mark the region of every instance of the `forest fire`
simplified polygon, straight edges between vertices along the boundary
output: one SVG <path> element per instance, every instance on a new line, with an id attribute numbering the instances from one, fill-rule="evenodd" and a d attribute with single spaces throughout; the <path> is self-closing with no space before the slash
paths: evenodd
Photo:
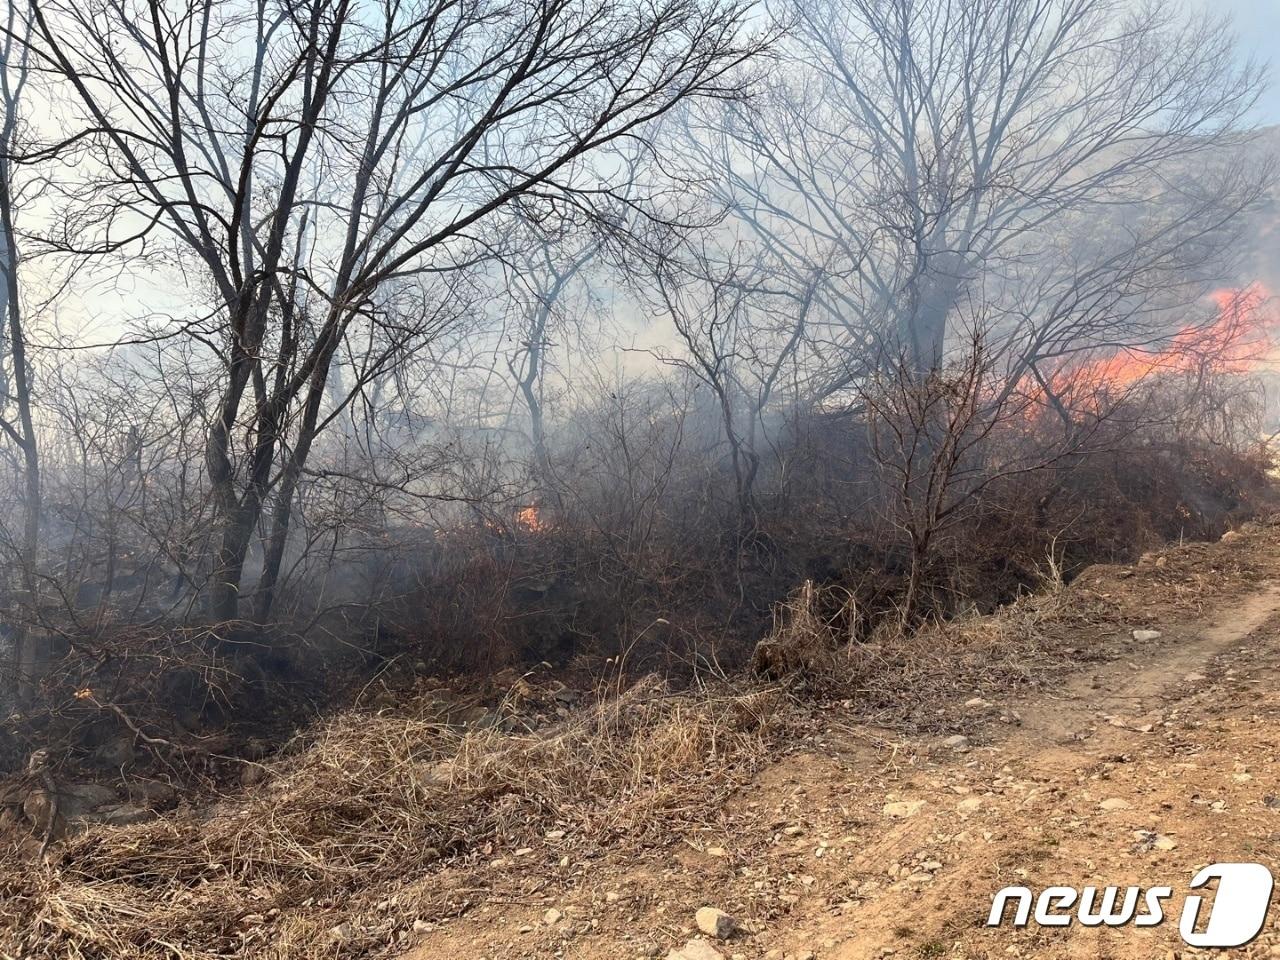
<path id="1" fill-rule="evenodd" d="M 1156 347 L 1123 347 L 1108 355 L 1058 372 L 1053 379 L 1054 392 L 1060 396 L 1086 391 L 1091 396 L 1129 387 L 1153 375 L 1187 373 L 1211 370 L 1224 373 L 1245 373 L 1257 370 L 1270 359 L 1276 348 L 1274 334 L 1280 319 L 1272 305 L 1272 292 L 1260 281 L 1241 288 L 1223 288 L 1209 295 L 1218 311 L 1211 321 L 1187 325 Z"/>

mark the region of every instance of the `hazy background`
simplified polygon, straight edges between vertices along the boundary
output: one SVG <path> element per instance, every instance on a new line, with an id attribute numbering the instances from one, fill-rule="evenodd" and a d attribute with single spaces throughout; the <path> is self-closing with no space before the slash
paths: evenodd
<path id="1" fill-rule="evenodd" d="M 1245 49 L 1266 61 L 1273 63 L 1280 58 L 1280 3 L 1275 0 L 1201 0 L 1202 5 L 1207 9 L 1231 15 L 1235 23 Z M 1259 106 L 1259 121 L 1266 123 L 1280 123 L 1280 92 L 1272 77 L 1272 83 Z"/>
<path id="2" fill-rule="evenodd" d="M 84 344 L 109 343 L 123 334 L 128 321 L 147 315 L 182 315 L 188 307 L 186 296 L 174 293 L 174 285 L 166 278 L 154 278 L 143 272 L 127 273 L 100 267 L 86 271 L 73 286 L 75 294 L 63 300 L 57 311 L 55 329 L 73 341 Z M 1280 0 L 1190 0 L 1208 11 L 1231 16 L 1240 39 L 1242 55 L 1252 55 L 1272 65 L 1272 79 L 1257 108 L 1256 122 L 1263 125 L 1280 125 L 1280 86 L 1276 82 L 1274 63 L 1280 62 Z M 613 304 L 623 323 L 625 348 L 619 359 L 628 367 L 649 366 L 652 359 L 642 352 L 668 342 L 673 335 L 668 324 L 650 322 L 627 303 Z M 1257 246 L 1252 252 L 1250 275 L 1237 278 L 1242 285 L 1259 279 L 1275 290 L 1280 279 L 1280 251 L 1275 250 L 1273 230 L 1276 219 L 1274 210 L 1260 216 Z"/>

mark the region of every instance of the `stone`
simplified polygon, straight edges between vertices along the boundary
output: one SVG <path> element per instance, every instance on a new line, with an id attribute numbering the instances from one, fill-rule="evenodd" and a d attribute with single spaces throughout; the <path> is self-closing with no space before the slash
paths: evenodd
<path id="1" fill-rule="evenodd" d="M 702 939 L 690 940 L 684 947 L 677 950 L 672 950 L 668 955 L 668 960 L 724 960 L 723 954 L 708 942 Z"/>
<path id="2" fill-rule="evenodd" d="M 1192 672 L 1187 674 L 1183 677 L 1183 681 L 1189 683 L 1196 683 L 1205 681 L 1208 678 L 1203 674 L 1196 672 Z"/>
<path id="3" fill-rule="evenodd" d="M 892 819 L 904 819 L 914 816 L 924 807 L 926 801 L 920 800 L 901 801 L 886 803 L 883 807 L 883 814 Z"/>
<path id="4" fill-rule="evenodd" d="M 695 917 L 695 921 L 699 931 L 714 938 L 723 940 L 731 936 L 736 927 L 736 922 L 732 916 L 717 908 L 705 906 L 697 910 Z"/>
<path id="5" fill-rule="evenodd" d="M 490 729 L 497 726 L 500 718 L 495 712 L 482 705 L 476 705 L 450 713 L 447 719 L 450 725 L 475 730 Z"/>
<path id="6" fill-rule="evenodd" d="M 165 782 L 157 780 L 140 780 L 130 783 L 128 788 L 130 799 L 142 803 L 152 805 L 165 805 L 174 802 L 177 797 L 177 792 L 174 787 Z"/>
<path id="7" fill-rule="evenodd" d="M 971 748 L 971 744 L 968 737 L 961 735 L 953 735 L 942 742 L 944 746 L 958 753 L 963 753 L 968 752 Z"/>
<path id="8" fill-rule="evenodd" d="M 1153 641 L 1162 637 L 1162 631 L 1151 629 L 1134 629 L 1131 634 L 1134 640 L 1141 642 Z"/>
<path id="9" fill-rule="evenodd" d="M 101 807 L 119 803 L 119 798 L 112 788 L 97 783 L 69 783 L 58 787 L 59 813 L 68 818 L 81 817 Z"/>
<path id="10" fill-rule="evenodd" d="M 969 709 L 984 709 L 989 708 L 994 705 L 990 702 L 980 697 L 975 697 L 965 702 L 964 706 Z"/>
<path id="11" fill-rule="evenodd" d="M 414 933 L 418 935 L 422 935 L 429 932 L 433 929 L 431 924 L 424 920 L 419 918 L 414 920 L 412 927 Z"/>
<path id="12" fill-rule="evenodd" d="M 553 926 L 560 922 L 563 917 L 562 911 L 552 908 L 546 911 L 543 916 L 543 923 L 548 926 Z"/>
<path id="13" fill-rule="evenodd" d="M 1176 849 L 1177 843 L 1172 838 L 1154 831 L 1145 830 L 1136 830 L 1133 834 L 1137 843 L 1135 849 L 1140 850 L 1154 850 L 1167 852 Z"/>
<path id="14" fill-rule="evenodd" d="M 1121 811 L 1130 809 L 1130 803 L 1122 798 L 1109 798 L 1099 802 L 1099 808 L 1104 811 L 1110 812 Z"/>
<path id="15" fill-rule="evenodd" d="M 123 826 L 141 823 L 154 819 L 156 815 L 148 809 L 125 803 L 102 809 L 96 817 L 104 823 L 114 826 Z"/>

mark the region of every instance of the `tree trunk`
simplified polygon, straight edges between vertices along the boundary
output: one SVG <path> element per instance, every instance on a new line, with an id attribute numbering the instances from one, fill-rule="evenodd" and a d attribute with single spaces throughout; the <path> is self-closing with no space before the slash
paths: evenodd
<path id="1" fill-rule="evenodd" d="M 332 345 L 321 354 L 308 382 L 308 392 L 296 443 L 287 459 L 278 491 L 270 536 L 264 546 L 264 564 L 259 583 L 255 613 L 256 622 L 265 624 L 272 613 L 286 548 L 297 486 L 319 429 L 319 417 L 337 341 L 336 335 Z"/>
<path id="2" fill-rule="evenodd" d="M 239 598 L 244 565 L 259 511 L 242 507 L 223 517 L 218 547 L 215 553 L 215 567 L 210 588 L 209 614 L 216 622 L 228 622 L 240 619 Z"/>
<path id="3" fill-rule="evenodd" d="M 924 574 L 929 558 L 931 535 L 927 533 L 912 536 L 912 553 L 908 584 L 902 607 L 901 622 L 904 627 L 913 624 L 917 619 L 919 611 L 921 586 Z"/>
<path id="4" fill-rule="evenodd" d="M 20 702 L 30 696 L 42 656 L 33 627 L 39 607 L 37 568 L 37 556 L 42 505 L 37 434 L 34 425 L 30 371 L 25 352 L 25 334 L 17 270 L 19 260 L 14 227 L 9 160 L 0 157 L 0 229 L 4 233 L 0 245 L 0 267 L 4 280 L 12 381 L 12 396 L 17 408 L 17 426 L 5 421 L 5 431 L 22 451 L 24 479 L 23 508 L 24 519 L 20 563 L 24 598 L 32 613 L 26 625 L 20 625 L 15 639 L 13 660 L 15 691 Z"/>

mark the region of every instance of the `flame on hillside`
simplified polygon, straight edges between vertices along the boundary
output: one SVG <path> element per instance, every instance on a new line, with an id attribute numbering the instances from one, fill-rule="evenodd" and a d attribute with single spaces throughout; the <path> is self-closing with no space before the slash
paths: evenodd
<path id="1" fill-rule="evenodd" d="M 1173 374 L 1190 374 L 1210 370 L 1228 373 L 1245 373 L 1256 370 L 1272 358 L 1276 350 L 1275 335 L 1280 322 L 1272 305 L 1272 294 L 1263 283 L 1256 282 L 1242 288 L 1217 290 L 1209 296 L 1218 310 L 1211 320 L 1188 325 L 1153 347 L 1123 347 L 1110 354 L 1059 371 L 1052 379 L 1054 392 L 1060 396 L 1073 396 L 1078 399 L 1099 394 L 1113 394 L 1150 377 Z M 1032 393 L 1043 397 L 1043 392 L 1036 388 Z"/>

